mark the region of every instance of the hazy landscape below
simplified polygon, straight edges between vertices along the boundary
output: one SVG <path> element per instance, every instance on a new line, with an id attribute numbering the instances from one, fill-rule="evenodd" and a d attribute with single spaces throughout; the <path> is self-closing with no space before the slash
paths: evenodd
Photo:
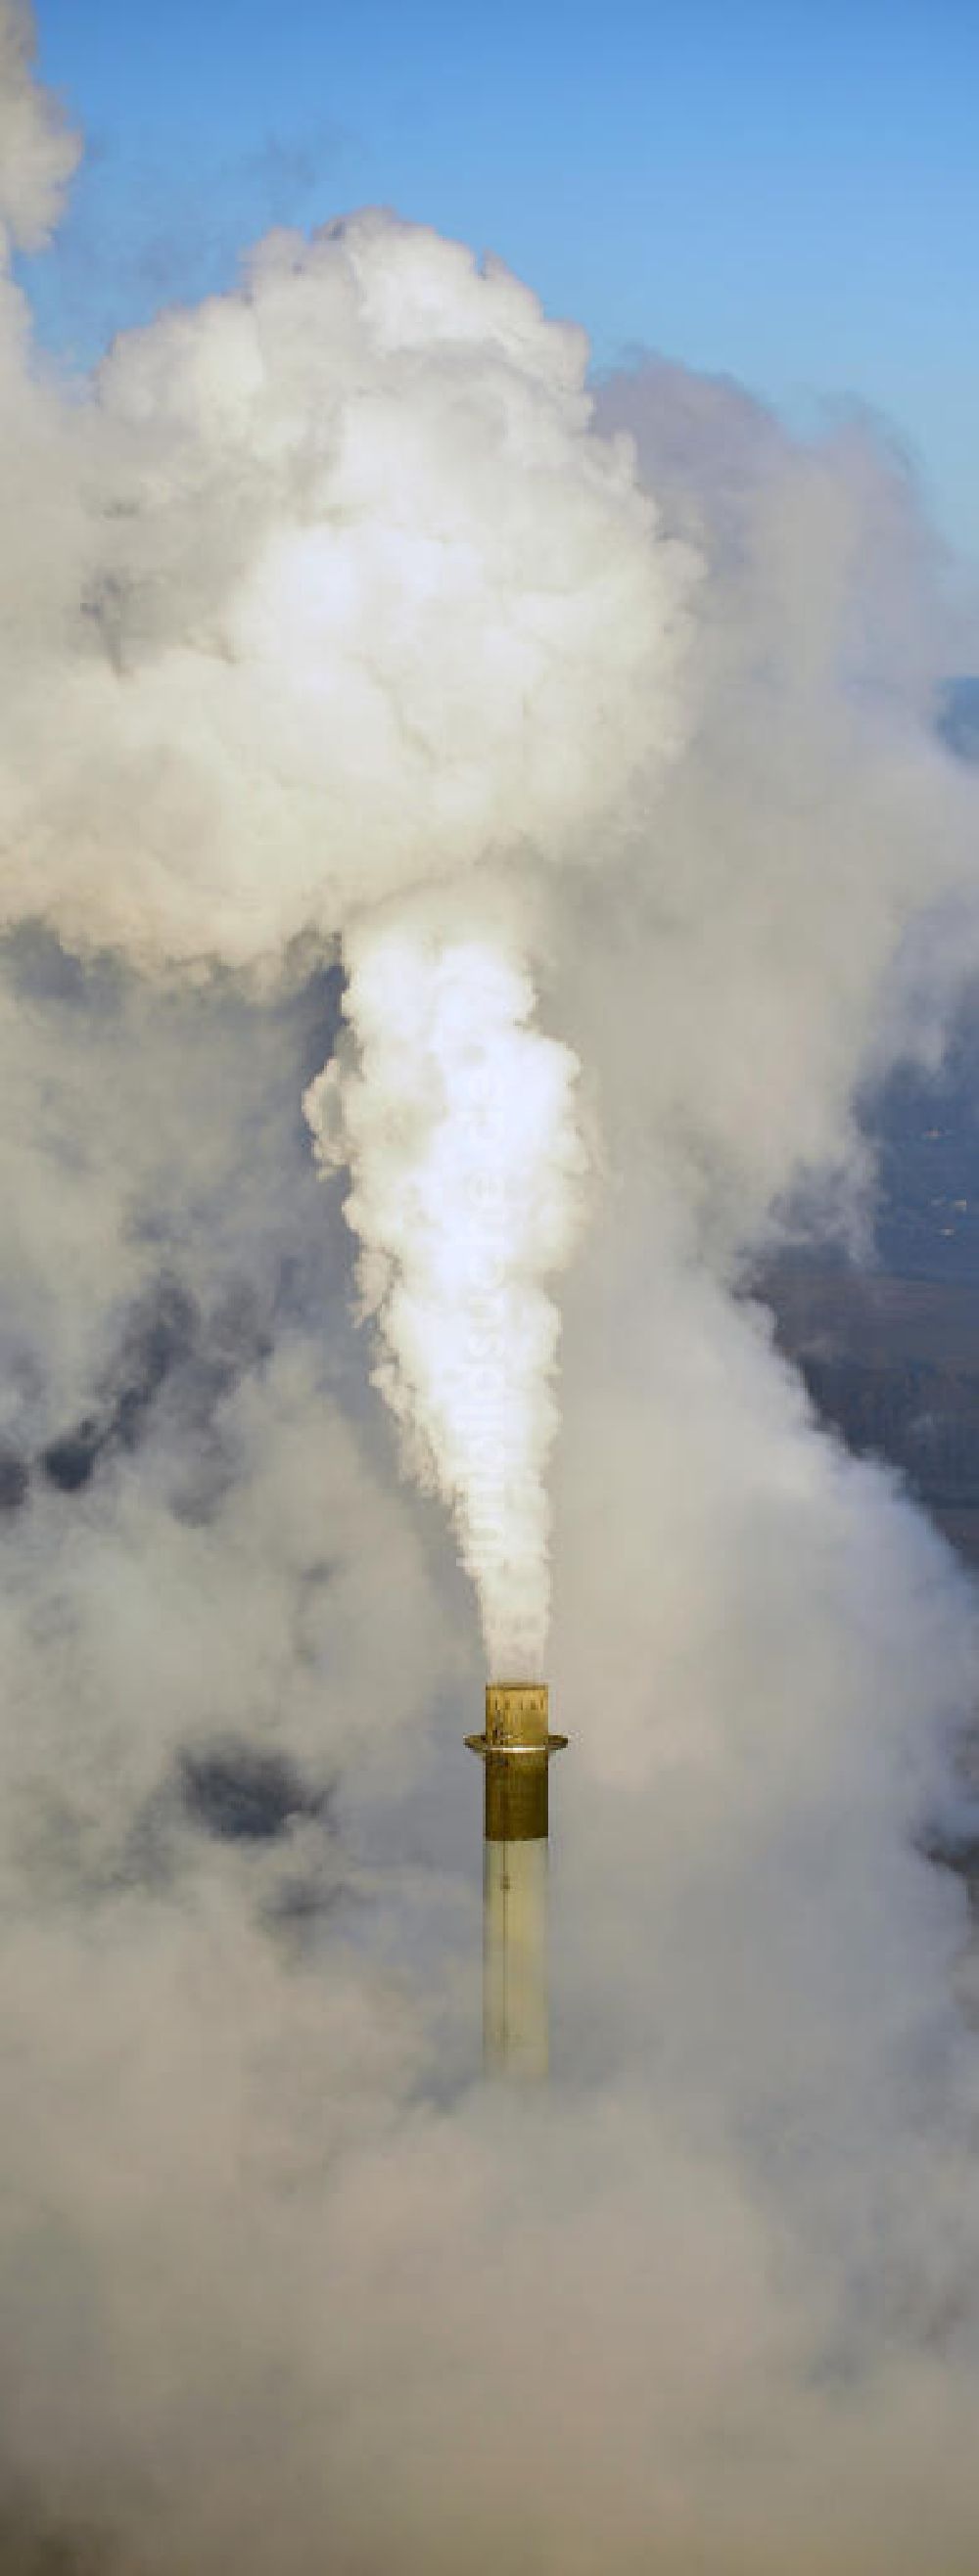
<path id="1" fill-rule="evenodd" d="M 0 1763 L 0 2568 L 6 2576 L 765 2576 L 975 2576 L 979 2347 L 978 1762 L 979 1589 L 927 1514 L 975 1512 L 979 1294 L 972 1208 L 979 1078 L 979 784 L 971 754 L 979 605 L 951 599 L 912 473 L 862 411 L 798 435 L 739 384 L 641 351 L 591 393 L 586 338 L 499 260 L 375 206 L 263 238 L 228 291 L 119 332 L 91 378 L 67 381 L 39 354 L 14 266 L 53 231 L 82 145 L 35 74 L 28 0 L 0 0 L 0 359 L 7 509 L 0 707 L 0 1064 L 2 1080 Z M 464 1742 L 518 1633 L 542 1659 L 568 1750 L 555 1776 L 548 1904 L 552 2051 L 546 2088 L 486 2084 L 481 2066 L 481 1779 Z"/>
<path id="2" fill-rule="evenodd" d="M 752 1286 L 775 1311 L 779 1348 L 799 1367 L 817 1411 L 855 1454 L 883 1457 L 898 1469 L 967 1562 L 979 1566 L 979 992 L 973 991 L 962 1002 L 949 1047 L 937 1071 L 902 1063 L 863 1105 L 861 1122 L 878 1169 L 870 1262 L 851 1262 L 832 1244 L 795 1246 L 761 1267 Z M 938 724 L 946 743 L 970 766 L 979 761 L 979 681 L 967 677 L 948 685 Z"/>

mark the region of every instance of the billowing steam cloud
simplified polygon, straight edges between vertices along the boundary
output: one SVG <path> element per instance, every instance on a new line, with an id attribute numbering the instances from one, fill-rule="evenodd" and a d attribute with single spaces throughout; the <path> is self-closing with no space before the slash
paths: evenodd
<path id="1" fill-rule="evenodd" d="M 525 1026 L 534 1003 L 531 984 L 492 941 L 474 936 L 449 943 L 406 927 L 363 935 L 343 1006 L 359 1041 L 356 1070 L 337 1056 L 307 1092 L 304 1104 L 323 1165 L 349 1164 L 356 1178 L 345 1216 L 363 1243 L 359 1275 L 365 1312 L 378 1312 L 387 1353 L 374 1375 L 406 1430 L 406 1457 L 422 1480 L 435 1484 L 457 1515 L 462 1558 L 477 1584 L 488 1660 L 495 1673 L 541 1673 L 549 1608 L 549 1523 L 543 1475 L 557 1420 L 549 1382 L 555 1365 L 559 1317 L 540 1280 L 564 1262 L 574 1232 L 583 1150 L 573 1118 L 572 1089 L 577 1069 L 570 1051 Z"/>
<path id="2" fill-rule="evenodd" d="M 11 631 L 0 747 L 0 917 L 38 914 L 76 947 L 114 946 L 144 967 L 203 961 L 278 973 L 292 944 L 361 926 L 348 1015 L 366 1014 L 358 1112 L 345 1125 L 359 1190 L 350 1212 L 379 1258 L 399 1259 L 418 1219 L 414 1270 L 384 1303 L 385 1390 L 413 1434 L 408 1447 L 459 1509 L 464 1559 L 478 1579 L 489 1652 L 540 1663 L 546 1622 L 546 1516 L 541 1475 L 551 1438 L 556 1319 L 535 1282 L 563 1259 L 572 1230 L 563 1205 L 570 1144 L 554 1045 L 512 1032 L 533 1002 L 518 980 L 531 911 L 519 885 L 558 862 L 608 861 L 680 734 L 675 663 L 694 557 L 659 538 L 655 508 L 637 487 L 632 442 L 594 435 L 581 334 L 549 323 L 515 279 L 435 237 L 371 214 L 305 241 L 275 236 L 253 258 L 245 290 L 118 343 L 74 429 L 74 543 L 63 552 L 54 622 L 27 657 Z M 364 916 L 422 888 L 428 891 L 428 964 L 407 940 L 378 952 L 373 977 L 385 976 L 386 1054 L 370 999 Z M 466 927 L 468 967 L 452 928 L 460 878 L 509 868 L 509 942 L 476 947 L 479 894 Z M 433 1153 L 425 1142 L 427 1081 L 454 1091 L 458 1114 Z M 472 1045 L 496 1109 L 464 1101 L 465 1017 L 473 1010 Z M 446 1338 L 467 1234 L 483 1277 Z M 68 461 L 63 427 L 50 443 L 60 509 Z M 444 991 L 429 1044 L 431 975 Z"/>
<path id="3" fill-rule="evenodd" d="M 934 1056 L 955 977 L 976 963 L 977 785 L 934 738 L 935 683 L 976 660 L 945 608 L 907 478 L 859 426 L 803 449 L 736 389 L 651 365 L 586 396 L 584 344 L 500 269 L 376 213 L 253 253 L 241 291 L 123 338 L 90 383 L 64 391 L 32 349 L 24 299 L 3 280 L 0 688 L 0 1157 L 6 1214 L 1 1271 L 0 2056 L 9 2071 L 0 2154 L 0 2555 L 18 2576 L 378 2576 L 694 2576 L 963 2576 L 974 2567 L 979 2270 L 975 2185 L 977 1957 L 961 1878 L 924 1854 L 970 1851 L 977 1626 L 973 1588 L 885 1468 L 852 1461 L 820 1431 L 750 1289 L 752 1249 L 815 1207 L 858 1238 L 874 1176 L 853 1119 L 854 1090 L 904 1046 Z M 549 1670 L 575 1750 L 562 1769 L 554 1890 L 555 2081 L 536 2105 L 491 2095 L 478 2082 L 478 1815 L 461 1733 L 478 1706 L 483 1657 L 442 1505 L 480 1591 L 490 1654 L 541 1654 L 551 1487 L 557 1536 Z M 28 14 L 0 0 L 4 225 L 11 250 L 50 228 L 73 150 L 31 77 Z M 414 1478 L 400 1477 L 371 1370 L 393 1405 Z"/>
<path id="4" fill-rule="evenodd" d="M 34 607 L 29 638 L 9 620 L 4 657 L 0 918 L 40 915 L 78 946 L 114 945 L 140 964 L 219 959 L 232 967 L 278 968 L 292 941 L 333 937 L 366 906 L 495 861 L 606 860 L 680 730 L 673 683 L 680 607 L 689 586 L 689 550 L 658 539 L 656 512 L 637 484 L 632 444 L 592 433 L 582 334 L 544 321 L 536 299 L 499 268 L 482 273 L 464 250 L 376 213 L 316 236 L 273 235 L 253 256 L 243 292 L 161 320 L 115 344 L 84 404 L 69 410 L 26 385 L 20 470 L 55 519 L 40 601 L 33 539 L 27 552 L 8 483 L 9 554 Z M 57 688 L 61 719 L 53 740 L 49 705 Z"/>

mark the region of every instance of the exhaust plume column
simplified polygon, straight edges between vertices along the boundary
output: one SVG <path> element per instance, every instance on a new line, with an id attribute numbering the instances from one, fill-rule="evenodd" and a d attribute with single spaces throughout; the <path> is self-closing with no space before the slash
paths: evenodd
<path id="1" fill-rule="evenodd" d="M 484 2058 L 487 2069 L 529 2076 L 545 2075 L 548 2067 L 547 1933 L 548 1775 L 550 1757 L 568 1742 L 565 1736 L 548 1732 L 548 1690 L 545 1684 L 499 1682 L 486 1685 L 486 1734 L 465 1739 L 484 1762 Z"/>
<path id="2" fill-rule="evenodd" d="M 305 1094 L 304 1107 L 322 1170 L 349 1169 L 346 1221 L 358 1237 L 361 1313 L 378 1321 L 372 1375 L 399 1421 L 405 1464 L 427 1491 L 439 1491 L 453 1512 L 462 1562 L 475 1582 L 489 1670 L 540 1673 L 545 1652 L 550 1599 L 550 1512 L 545 1477 L 558 1420 L 555 1386 L 560 1321 L 548 1283 L 567 1261 L 582 1221 L 587 1155 L 574 1117 L 578 1058 L 535 1026 L 533 978 L 496 932 L 453 932 L 436 916 L 365 925 L 344 945 L 349 979 L 343 1007 L 350 1035 Z"/>

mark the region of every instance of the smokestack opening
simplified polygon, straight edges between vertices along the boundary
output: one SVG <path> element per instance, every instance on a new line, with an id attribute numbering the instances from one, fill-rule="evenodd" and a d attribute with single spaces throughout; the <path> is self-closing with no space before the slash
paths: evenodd
<path id="1" fill-rule="evenodd" d="M 546 1683 L 508 1680 L 487 1683 L 485 1698 L 485 1730 L 482 1736 L 467 1736 L 466 1743 L 484 1761 L 484 1837 L 487 1842 L 546 1839 L 549 1828 L 548 1803 L 548 1771 L 551 1757 L 567 1745 L 567 1737 L 549 1730 L 549 1691 Z"/>

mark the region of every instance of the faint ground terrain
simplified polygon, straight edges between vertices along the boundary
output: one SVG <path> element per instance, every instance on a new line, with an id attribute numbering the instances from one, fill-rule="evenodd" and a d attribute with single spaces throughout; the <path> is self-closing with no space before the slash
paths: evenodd
<path id="1" fill-rule="evenodd" d="M 879 1454 L 898 1466 L 963 1556 L 979 1571 L 979 1280 L 904 1277 L 888 1273 L 865 1273 L 788 1258 L 763 1273 L 757 1288 L 775 1311 L 779 1346 L 798 1366 L 819 1413 L 858 1455 Z"/>
<path id="2" fill-rule="evenodd" d="M 933 1075 L 902 1065 L 864 1112 L 864 1122 L 879 1155 L 880 1187 L 874 1266 L 859 1270 L 830 1248 L 786 1253 L 760 1271 L 753 1286 L 775 1312 L 779 1346 L 798 1366 L 820 1414 L 857 1454 L 882 1455 L 898 1467 L 965 1559 L 979 1571 L 979 990 L 964 1002 L 944 1066 Z M 970 764 L 979 764 L 979 678 L 949 682 L 939 710 L 938 728 L 951 751 Z"/>

